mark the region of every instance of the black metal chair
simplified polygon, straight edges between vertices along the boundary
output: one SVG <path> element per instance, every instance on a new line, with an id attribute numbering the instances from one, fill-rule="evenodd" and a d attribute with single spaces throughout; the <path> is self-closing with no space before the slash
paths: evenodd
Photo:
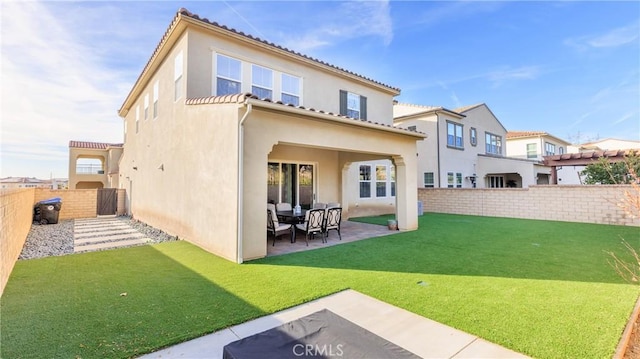
<path id="1" fill-rule="evenodd" d="M 322 235 L 322 240 L 324 244 L 325 240 L 323 233 L 325 209 L 311 209 L 306 212 L 305 222 L 300 224 L 296 224 L 296 229 L 305 232 L 305 238 L 307 246 L 308 246 L 309 235 L 314 238 L 316 233 Z"/>
<path id="2" fill-rule="evenodd" d="M 341 239 L 340 227 L 341 221 L 341 215 L 342 207 L 334 207 L 326 209 L 326 214 L 323 227 L 323 233 L 327 239 L 329 234 L 329 230 L 336 230 L 338 233 L 340 241 Z M 326 238 L 325 240 L 326 243 Z"/>
<path id="3" fill-rule="evenodd" d="M 267 232 L 273 236 L 273 246 L 275 246 L 275 242 L 278 237 L 289 232 L 291 237 L 291 242 L 293 242 L 294 236 L 294 232 L 293 225 L 289 224 L 283 224 L 279 223 L 278 219 L 274 211 L 267 209 Z"/>

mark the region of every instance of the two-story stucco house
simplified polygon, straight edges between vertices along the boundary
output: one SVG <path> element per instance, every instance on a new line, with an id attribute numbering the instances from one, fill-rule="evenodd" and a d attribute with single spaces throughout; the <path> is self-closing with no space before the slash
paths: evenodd
<path id="1" fill-rule="evenodd" d="M 504 142 L 507 131 L 486 104 L 478 104 L 450 110 L 442 107 L 435 107 L 401 103 L 394 105 L 394 120 L 396 124 L 421 132 L 431 134 L 426 140 L 418 143 L 418 185 L 427 188 L 489 188 L 526 187 L 537 184 L 537 174 L 541 167 L 532 161 L 515 159 L 506 157 Z"/>
<path id="2" fill-rule="evenodd" d="M 571 144 L 564 140 L 543 131 L 508 131 L 506 138 L 506 144 L 507 156 L 514 158 L 525 159 L 535 161 L 541 165 L 545 156 L 561 155 L 568 152 L 568 148 Z M 536 175 L 538 184 L 553 184 L 551 167 L 539 167 L 540 169 Z"/>
<path id="3" fill-rule="evenodd" d="M 267 255 L 266 210 L 268 202 L 288 202 L 309 208 L 314 202 L 340 202 L 343 206 L 343 217 L 349 217 L 348 190 L 351 180 L 347 174 L 352 162 L 385 159 L 394 163 L 396 182 L 396 214 L 400 230 L 417 229 L 416 141 L 422 140 L 426 135 L 393 126 L 393 98 L 400 93 L 398 89 L 218 24 L 181 9 L 176 15 L 118 112 L 125 122 L 126 136 L 120 167 L 121 188 L 126 188 L 130 213 L 139 219 L 230 260 L 239 262 Z"/>
<path id="4" fill-rule="evenodd" d="M 70 189 L 84 189 L 115 188 L 119 188 L 119 162 L 123 152 L 123 143 L 105 143 L 81 141 L 72 141 L 69 141 L 69 171 L 68 169 L 69 180 L 68 185 Z"/>

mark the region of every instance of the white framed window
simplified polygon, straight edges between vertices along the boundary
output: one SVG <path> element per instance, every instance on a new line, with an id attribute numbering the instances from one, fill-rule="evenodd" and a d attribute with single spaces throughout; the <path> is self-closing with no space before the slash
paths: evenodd
<path id="1" fill-rule="evenodd" d="M 472 127 L 470 129 L 470 144 L 475 147 L 477 144 L 477 132 L 476 128 Z"/>
<path id="2" fill-rule="evenodd" d="M 502 153 L 502 137 L 488 132 L 487 133 L 486 131 L 485 136 L 486 153 L 489 154 L 501 155 Z"/>
<path id="3" fill-rule="evenodd" d="M 159 81 L 154 82 L 153 91 L 153 119 L 156 119 L 158 116 L 158 108 L 159 88 Z"/>
<path id="4" fill-rule="evenodd" d="M 533 159 L 537 158 L 537 144 L 535 143 L 530 143 L 526 145 L 527 154 L 527 158 L 529 159 Z"/>
<path id="5" fill-rule="evenodd" d="M 273 70 L 253 64 L 252 65 L 252 93 L 262 99 L 264 98 L 269 99 L 273 99 Z"/>
<path id="6" fill-rule="evenodd" d="M 564 154 L 564 147 L 561 146 L 558 148 L 559 152 L 560 155 Z"/>
<path id="7" fill-rule="evenodd" d="M 431 188 L 435 187 L 434 178 L 434 173 L 432 172 L 426 172 L 423 174 L 424 178 L 424 187 L 427 188 Z"/>
<path id="8" fill-rule="evenodd" d="M 127 129 L 128 123 L 126 117 L 124 120 L 124 142 L 126 142 L 127 134 Z"/>
<path id="9" fill-rule="evenodd" d="M 216 55 L 216 95 L 218 96 L 230 94 L 238 94 L 242 92 L 241 85 L 241 61 L 236 59 L 219 54 Z"/>
<path id="10" fill-rule="evenodd" d="M 182 97 L 182 89 L 183 67 L 183 53 L 181 50 L 176 56 L 174 60 L 174 102 Z"/>
<path id="11" fill-rule="evenodd" d="M 286 104 L 292 104 L 296 106 L 300 106 L 300 98 L 301 78 L 283 73 L 281 75 L 281 86 L 282 90 L 281 95 L 281 101 Z"/>
<path id="12" fill-rule="evenodd" d="M 357 119 L 367 120 L 367 98 L 363 96 L 357 94 L 342 90 L 340 90 L 340 114 L 346 116 Z"/>
<path id="13" fill-rule="evenodd" d="M 447 172 L 447 187 L 450 188 L 462 188 L 462 173 Z"/>
<path id="14" fill-rule="evenodd" d="M 545 142 L 545 155 L 548 156 L 555 155 L 556 149 L 556 145 L 548 142 Z"/>
<path id="15" fill-rule="evenodd" d="M 360 165 L 359 172 L 359 192 L 360 198 L 371 198 L 371 165 Z"/>
<path id="16" fill-rule="evenodd" d="M 376 165 L 376 197 L 387 197 L 387 167 L 383 165 Z"/>
<path id="17" fill-rule="evenodd" d="M 395 166 L 391 165 L 393 166 L 390 166 L 390 182 L 391 192 L 391 196 L 394 197 L 396 196 L 396 175 Z"/>
<path id="18" fill-rule="evenodd" d="M 144 98 L 144 119 L 146 120 L 148 119 L 149 111 L 149 94 L 147 93 Z"/>
<path id="19" fill-rule="evenodd" d="M 460 124 L 452 122 L 447 122 L 447 146 L 453 148 L 462 149 L 464 148 L 463 141 L 463 126 Z"/>
<path id="20" fill-rule="evenodd" d="M 504 176 L 490 175 L 488 176 L 487 177 L 487 187 L 490 188 L 504 188 Z"/>
<path id="21" fill-rule="evenodd" d="M 462 173 L 456 173 L 456 188 L 462 188 Z"/>
<path id="22" fill-rule="evenodd" d="M 135 117 L 135 133 L 137 134 L 139 131 L 139 127 L 140 109 L 140 105 L 136 106 Z"/>

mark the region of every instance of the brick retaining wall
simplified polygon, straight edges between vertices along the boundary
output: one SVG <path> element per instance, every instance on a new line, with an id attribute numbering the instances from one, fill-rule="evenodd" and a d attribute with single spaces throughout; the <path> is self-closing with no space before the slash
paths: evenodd
<path id="1" fill-rule="evenodd" d="M 13 189 L 0 191 L 0 295 L 1 295 L 9 278 L 11 272 L 22 250 L 31 226 L 35 189 L 32 188 L 28 189 Z"/>

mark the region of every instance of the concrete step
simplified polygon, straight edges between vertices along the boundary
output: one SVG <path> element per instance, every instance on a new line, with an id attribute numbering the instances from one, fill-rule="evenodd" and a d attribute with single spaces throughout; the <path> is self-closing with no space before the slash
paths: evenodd
<path id="1" fill-rule="evenodd" d="M 75 246 L 74 253 L 79 253 L 92 251 L 109 249 L 113 249 L 125 246 L 140 245 L 147 243 L 148 238 L 142 239 L 138 238 L 136 239 L 132 239 L 117 241 L 113 241 L 93 244 L 81 246 Z"/>
<path id="2" fill-rule="evenodd" d="M 109 236 L 100 236 L 85 238 L 76 238 L 74 241 L 74 245 L 76 247 L 99 242 L 114 242 L 131 239 L 138 239 L 145 238 L 144 234 L 137 232 L 133 233 L 117 234 Z"/>
<path id="3" fill-rule="evenodd" d="M 136 229 L 132 228 L 128 226 L 123 227 L 117 226 L 119 227 L 107 227 L 87 229 L 74 229 L 74 237 L 77 238 L 99 235 L 109 235 L 106 233 L 118 233 L 116 232 L 129 233 L 136 232 Z"/>

